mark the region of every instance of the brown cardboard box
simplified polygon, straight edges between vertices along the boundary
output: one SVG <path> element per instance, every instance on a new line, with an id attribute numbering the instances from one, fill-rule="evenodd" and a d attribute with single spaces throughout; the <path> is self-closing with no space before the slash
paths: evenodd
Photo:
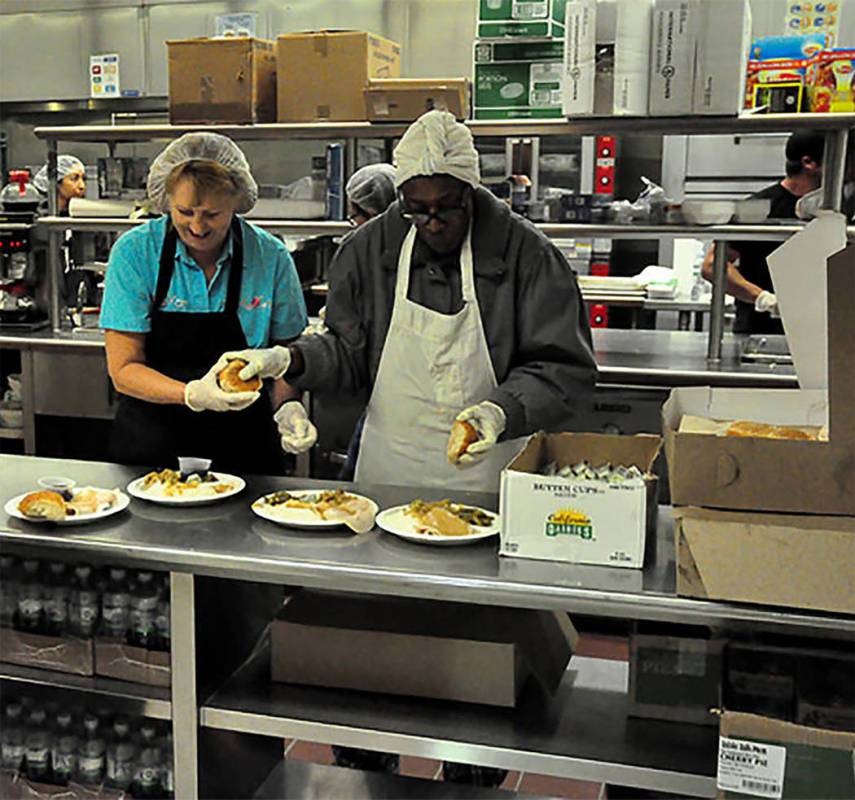
<path id="1" fill-rule="evenodd" d="M 400 45 L 371 33 L 356 31 L 318 31 L 280 35 L 277 39 L 277 118 L 279 122 L 356 121 L 365 120 L 365 103 L 362 93 L 371 78 L 392 78 L 400 76 Z"/>
<path id="2" fill-rule="evenodd" d="M 435 109 L 447 110 L 459 120 L 468 119 L 470 106 L 469 82 L 467 78 L 437 79 L 398 79 L 370 79 L 364 93 L 367 120 L 374 122 L 411 122 L 428 111 Z"/>
<path id="3" fill-rule="evenodd" d="M 6 628 L 0 628 L 0 661 L 34 667 L 87 676 L 94 675 L 94 664 L 92 640 L 66 636 L 59 637 L 28 633 Z"/>
<path id="4" fill-rule="evenodd" d="M 95 674 L 143 684 L 166 687 L 171 686 L 171 658 L 169 652 L 152 651 L 115 641 L 95 639 Z"/>
<path id="5" fill-rule="evenodd" d="M 303 590 L 290 598 L 271 627 L 271 678 L 278 681 L 513 707 L 528 677 L 532 675 L 550 692 L 556 690 L 579 637 L 565 614 L 400 598 L 351 595 Z"/>
<path id="6" fill-rule="evenodd" d="M 855 375 L 855 356 L 852 308 L 855 303 L 855 247 L 850 247 L 828 259 L 829 388 L 828 393 L 830 442 L 795 441 L 732 437 L 677 432 L 684 414 L 726 419 L 749 419 L 780 424 L 818 424 L 824 392 L 690 388 L 675 389 L 663 408 L 663 426 L 672 500 L 674 504 L 730 509 L 855 516 Z"/>
<path id="7" fill-rule="evenodd" d="M 169 111 L 171 124 L 213 124 L 217 123 L 250 124 L 276 121 L 276 62 L 274 42 L 255 38 L 237 37 L 224 39 L 209 39 L 167 40 L 169 76 Z"/>
<path id="8" fill-rule="evenodd" d="M 753 794 L 749 789 L 758 787 L 744 787 L 738 792 L 722 789 L 723 747 L 719 747 L 719 765 L 717 779 L 719 790 L 717 797 L 744 800 L 746 795 L 756 797 L 780 797 L 784 800 L 807 798 L 842 799 L 855 797 L 855 772 L 853 768 L 853 749 L 855 745 L 855 734 L 817 729 L 754 715 L 725 711 L 720 718 L 720 737 L 738 741 L 749 759 L 772 762 L 776 755 L 769 751 L 777 747 L 785 749 L 783 783 L 774 787 L 768 785 L 768 779 L 764 780 L 766 791 L 761 794 Z"/>
<path id="9" fill-rule="evenodd" d="M 676 511 L 677 594 L 683 596 L 855 614 L 855 519 L 846 517 L 826 517 L 806 515 L 755 514 L 743 512 L 725 512 L 687 507 Z"/>

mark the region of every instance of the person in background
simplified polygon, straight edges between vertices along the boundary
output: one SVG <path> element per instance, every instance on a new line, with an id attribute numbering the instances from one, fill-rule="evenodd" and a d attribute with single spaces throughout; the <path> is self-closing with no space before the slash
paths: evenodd
<path id="1" fill-rule="evenodd" d="M 767 242 L 741 242 L 730 245 L 726 279 L 726 292 L 736 298 L 736 319 L 733 332 L 748 334 L 784 334 L 773 285 L 766 259 L 780 244 Z M 821 183 L 825 136 L 821 131 L 805 130 L 792 133 L 786 142 L 785 163 L 786 177 L 750 196 L 752 198 L 768 198 L 771 202 L 769 219 L 796 219 L 796 206 L 799 199 L 818 188 Z M 714 248 L 709 249 L 701 273 L 710 282 L 713 278 Z"/>
<path id="2" fill-rule="evenodd" d="M 579 397 L 593 393 L 596 371 L 588 325 L 575 276 L 563 256 L 543 234 L 480 185 L 479 160 L 470 131 L 447 112 L 434 110 L 414 121 L 395 149 L 397 202 L 383 214 L 355 230 L 341 246 L 331 266 L 325 334 L 306 336 L 289 346 L 259 352 L 253 368 L 262 376 L 283 370 L 286 381 L 298 389 L 353 392 L 368 386 L 371 391 L 356 472 L 358 482 L 497 492 L 500 471 L 521 446 L 521 437 L 540 429 L 559 429 L 573 418 Z M 469 422 L 478 436 L 454 467 L 447 459 L 448 434 L 455 420 Z"/>
<path id="3" fill-rule="evenodd" d="M 348 219 L 358 228 L 370 219 L 384 212 L 396 198 L 395 179 L 395 169 L 391 164 L 378 163 L 365 166 L 355 171 L 346 184 L 346 192 L 349 208 Z"/>
<path id="4" fill-rule="evenodd" d="M 71 198 L 85 198 L 86 188 L 85 166 L 79 159 L 72 155 L 59 155 L 57 161 L 57 212 L 59 216 L 68 216 L 69 212 L 68 208 Z M 36 174 L 32 183 L 42 196 L 47 198 L 50 189 L 48 181 L 48 165 L 44 164 Z"/>
<path id="5" fill-rule="evenodd" d="M 104 330 L 109 374 L 120 396 L 110 445 L 117 462 L 175 468 L 177 455 L 212 458 L 214 467 L 224 471 L 281 474 L 283 462 L 276 422 L 287 416 L 290 441 L 307 450 L 317 436 L 302 406 L 280 381 L 259 391 L 227 392 L 219 387 L 217 376 L 230 359 L 295 338 L 305 328 L 307 316 L 299 279 L 287 247 L 278 239 L 240 218 L 257 202 L 257 188 L 244 155 L 229 138 L 213 133 L 188 133 L 167 146 L 150 166 L 147 195 L 164 215 L 126 233 L 115 244 L 110 254 L 100 324 Z M 286 368 L 265 375 L 275 381 Z M 286 399 L 273 417 L 271 398 L 275 406 Z M 303 434 L 294 438 L 295 425 Z"/>

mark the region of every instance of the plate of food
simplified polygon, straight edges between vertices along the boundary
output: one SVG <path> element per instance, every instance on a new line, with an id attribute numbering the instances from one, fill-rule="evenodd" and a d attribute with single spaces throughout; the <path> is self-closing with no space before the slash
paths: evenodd
<path id="1" fill-rule="evenodd" d="M 296 528 L 317 529 L 335 528 L 344 525 L 359 533 L 371 531 L 379 508 L 373 500 L 341 489 L 329 490 L 305 489 L 276 491 L 257 499 L 252 505 L 252 509 L 259 517 L 278 524 Z"/>
<path id="2" fill-rule="evenodd" d="M 51 489 L 43 489 L 19 495 L 9 500 L 5 505 L 4 510 L 10 516 L 30 522 L 45 523 L 49 522 L 58 525 L 78 525 L 103 519 L 125 510 L 130 502 L 130 498 L 119 489 L 110 490 L 97 487 L 86 486 L 74 488 L 70 488 L 62 492 Z"/>
<path id="3" fill-rule="evenodd" d="M 129 494 L 136 498 L 165 505 L 188 506 L 208 504 L 221 501 L 236 495 L 245 488 L 245 481 L 240 477 L 220 472 L 207 471 L 184 474 L 174 469 L 165 469 L 158 471 L 153 471 L 132 481 L 127 488 Z"/>
<path id="4" fill-rule="evenodd" d="M 478 507 L 455 503 L 449 500 L 429 502 L 418 499 L 407 505 L 398 506 L 385 510 L 378 515 L 376 522 L 381 529 L 407 540 L 436 546 L 451 546 L 467 544 L 497 535 L 500 530 L 500 518 L 497 514 Z"/>

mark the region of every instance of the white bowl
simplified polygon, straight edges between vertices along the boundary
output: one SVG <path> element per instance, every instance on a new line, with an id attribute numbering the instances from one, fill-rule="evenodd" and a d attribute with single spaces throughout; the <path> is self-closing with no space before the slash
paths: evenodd
<path id="1" fill-rule="evenodd" d="M 729 223 L 733 216 L 735 208 L 733 201 L 699 200 L 687 200 L 682 203 L 682 211 L 686 223 L 690 225 L 716 225 Z"/>
<path id="2" fill-rule="evenodd" d="M 739 223 L 748 224 L 759 224 L 765 222 L 769 215 L 771 208 L 771 200 L 768 198 L 751 198 L 738 201 L 735 204 L 735 221 Z"/>

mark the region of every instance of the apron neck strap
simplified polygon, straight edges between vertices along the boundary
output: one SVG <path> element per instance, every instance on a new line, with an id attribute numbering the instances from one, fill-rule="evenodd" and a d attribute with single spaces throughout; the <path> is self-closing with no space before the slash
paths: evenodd
<path id="1" fill-rule="evenodd" d="M 238 308 L 242 282 L 243 260 L 243 244 L 241 223 L 238 217 L 234 216 L 231 227 L 232 245 L 232 251 L 227 294 L 224 311 L 228 313 L 235 313 Z"/>
<path id="2" fill-rule="evenodd" d="M 172 224 L 169 218 L 161 251 L 156 289 L 152 309 L 158 311 L 167 295 L 174 271 L 177 240 L 177 233 Z"/>
<path id="3" fill-rule="evenodd" d="M 416 241 L 417 231 L 415 226 L 412 224 L 401 246 L 396 279 L 396 298 L 400 300 L 406 300 L 409 293 L 409 287 L 412 265 L 412 255 Z M 474 272 L 473 256 L 471 243 L 472 221 L 470 220 L 466 236 L 461 246 L 459 257 L 459 265 L 461 272 L 461 293 L 464 304 L 472 303 L 475 299 Z"/>

